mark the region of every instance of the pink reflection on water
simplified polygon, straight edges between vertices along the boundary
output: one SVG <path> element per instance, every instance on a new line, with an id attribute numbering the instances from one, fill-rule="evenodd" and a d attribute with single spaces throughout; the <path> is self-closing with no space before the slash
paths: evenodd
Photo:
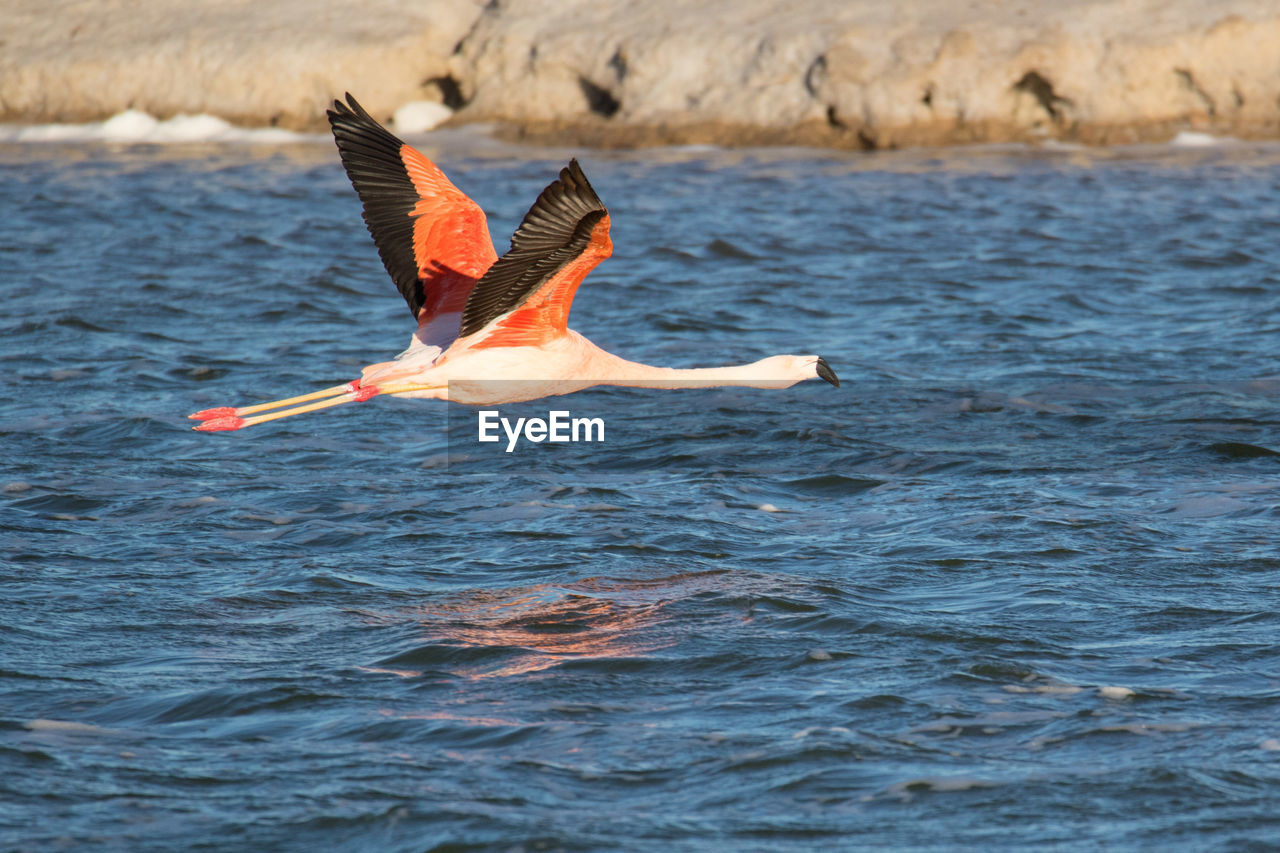
<path id="1" fill-rule="evenodd" d="M 666 610 L 672 602 L 715 587 L 719 571 L 640 580 L 588 579 L 571 584 L 475 591 L 415 608 L 410 615 L 421 622 L 428 640 L 462 647 L 504 649 L 508 655 L 491 663 L 460 666 L 454 674 L 473 679 L 517 675 L 547 669 L 573 659 L 638 659 L 678 641 Z M 387 670 L 399 675 L 410 675 L 409 671 Z"/>

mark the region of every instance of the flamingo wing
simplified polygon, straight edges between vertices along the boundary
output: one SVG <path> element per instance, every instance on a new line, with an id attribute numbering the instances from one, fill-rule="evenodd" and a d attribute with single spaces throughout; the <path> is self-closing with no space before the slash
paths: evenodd
<path id="1" fill-rule="evenodd" d="M 575 159 L 542 192 L 513 235 L 511 249 L 493 264 L 471 291 L 462 314 L 460 338 L 486 331 L 476 347 L 539 345 L 565 332 L 572 299 L 585 276 L 612 252 L 609 214 Z"/>
<path id="2" fill-rule="evenodd" d="M 327 114 L 346 171 L 363 204 L 363 217 L 385 267 L 422 327 L 444 313 L 461 312 L 473 287 L 497 259 L 482 208 L 455 187 L 433 162 L 385 129 L 348 92 L 346 105 L 337 100 Z M 455 327 L 449 340 L 458 335 Z"/>

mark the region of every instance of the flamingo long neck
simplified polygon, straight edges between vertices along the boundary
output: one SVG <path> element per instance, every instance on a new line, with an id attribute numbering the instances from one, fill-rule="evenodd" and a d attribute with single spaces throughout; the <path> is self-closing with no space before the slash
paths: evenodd
<path id="1" fill-rule="evenodd" d="M 631 387 L 645 387 L 665 389 L 704 388 L 728 386 L 739 386 L 761 388 L 786 388 L 798 380 L 772 376 L 757 363 L 719 367 L 683 369 L 654 366 L 630 361 L 605 353 L 610 358 L 604 365 L 607 369 L 599 374 L 601 384 Z"/>

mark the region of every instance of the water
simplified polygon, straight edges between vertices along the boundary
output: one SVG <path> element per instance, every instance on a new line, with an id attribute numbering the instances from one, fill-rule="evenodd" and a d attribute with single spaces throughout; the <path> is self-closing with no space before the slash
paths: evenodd
<path id="1" fill-rule="evenodd" d="M 425 401 L 381 400 L 223 435 L 192 433 L 184 414 L 204 406 L 271 399 L 347 380 L 408 342 L 409 316 L 379 264 L 331 145 L 0 145 L 1 363 L 10 381 L 0 417 L 5 462 L 0 474 L 0 849 L 750 850 L 1148 847 L 1260 849 L 1280 844 L 1280 560 L 1277 556 L 1280 400 L 1280 148 L 1263 146 L 874 154 L 683 149 L 622 153 L 522 150 L 446 133 L 425 148 L 486 208 L 499 248 L 538 191 L 575 152 L 611 210 L 616 254 L 587 279 L 574 306 L 573 326 L 624 357 L 685 367 L 751 360 L 775 352 L 822 353 L 844 380 L 840 390 L 813 381 L 783 392 L 600 390 L 560 400 L 576 413 L 608 415 L 604 446 L 529 446 L 480 458 L 458 430 L 474 412 Z"/>

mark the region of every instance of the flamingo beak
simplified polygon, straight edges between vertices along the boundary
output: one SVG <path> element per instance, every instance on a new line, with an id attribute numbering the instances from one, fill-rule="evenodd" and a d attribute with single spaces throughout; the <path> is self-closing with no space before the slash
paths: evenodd
<path id="1" fill-rule="evenodd" d="M 836 387 L 841 386 L 838 377 L 824 358 L 819 357 L 816 363 L 817 376 Z"/>

